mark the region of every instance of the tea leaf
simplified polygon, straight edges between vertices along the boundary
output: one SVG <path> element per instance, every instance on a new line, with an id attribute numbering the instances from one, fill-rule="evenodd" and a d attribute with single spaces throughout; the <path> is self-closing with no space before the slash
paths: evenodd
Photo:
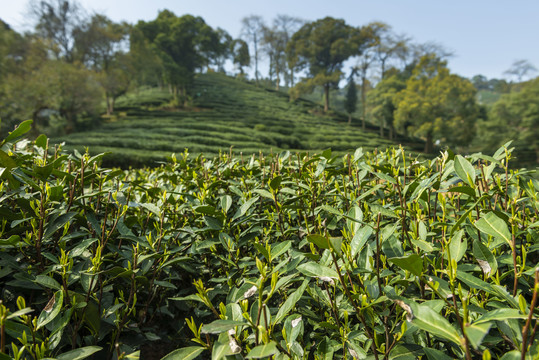
<path id="1" fill-rule="evenodd" d="M 282 306 L 280 307 L 274 320 L 274 326 L 280 323 L 295 306 L 297 302 L 301 297 L 307 287 L 309 281 L 306 279 L 298 289 L 288 297 Z"/>
<path id="2" fill-rule="evenodd" d="M 205 350 L 203 347 L 197 346 L 190 346 L 192 347 L 188 347 L 175 350 L 164 357 L 160 360 L 192 360 L 194 359 L 201 353 Z"/>
<path id="3" fill-rule="evenodd" d="M 409 271 L 413 274 L 419 276 L 423 273 L 423 260 L 420 256 L 416 254 L 406 256 L 390 258 L 389 261 L 393 263 L 399 267 L 405 270 Z"/>
<path id="4" fill-rule="evenodd" d="M 298 271 L 307 276 L 312 277 L 324 277 L 337 278 L 338 276 L 336 271 L 332 269 L 314 262 L 309 262 L 299 265 L 297 268 Z"/>
<path id="5" fill-rule="evenodd" d="M 96 346 L 87 346 L 85 347 L 69 351 L 65 353 L 61 354 L 57 356 L 56 357 L 57 360 L 81 360 L 86 358 L 97 352 L 102 350 L 102 347 Z"/>
<path id="6" fill-rule="evenodd" d="M 493 212 L 489 212 L 478 220 L 475 223 L 476 228 L 483 232 L 496 238 L 504 240 L 508 244 L 512 247 L 513 246 L 511 237 L 511 233 L 510 233 L 506 223 Z"/>
<path id="7" fill-rule="evenodd" d="M 246 325 L 246 323 L 241 321 L 227 320 L 215 320 L 215 321 L 209 324 L 203 325 L 202 329 L 202 333 L 216 334 L 224 332 L 234 328 L 237 326 L 241 326 Z"/>
<path id="8" fill-rule="evenodd" d="M 417 305 L 419 304 L 413 302 L 409 304 L 411 306 L 414 318 L 411 322 L 419 328 L 429 333 L 450 341 L 460 346 L 460 336 L 456 330 L 449 322 L 446 318 L 437 313 L 427 306 Z"/>
<path id="9" fill-rule="evenodd" d="M 276 345 L 275 341 L 271 341 L 267 344 L 265 344 L 257 346 L 250 351 L 246 357 L 246 359 L 256 359 L 268 357 L 276 354 L 279 352 Z"/>
<path id="10" fill-rule="evenodd" d="M 460 155 L 456 155 L 454 161 L 454 167 L 456 172 L 460 179 L 469 184 L 472 188 L 475 187 L 475 170 L 473 166 L 470 162 Z"/>

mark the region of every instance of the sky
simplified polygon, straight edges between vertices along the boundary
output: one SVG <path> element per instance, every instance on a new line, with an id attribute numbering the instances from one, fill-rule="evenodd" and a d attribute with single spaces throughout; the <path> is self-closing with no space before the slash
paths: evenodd
<path id="1" fill-rule="evenodd" d="M 344 19 L 351 26 L 362 26 L 374 21 L 381 21 L 390 25 L 396 34 L 405 34 L 418 43 L 436 42 L 454 53 L 448 64 L 451 71 L 465 77 L 481 74 L 491 78 L 505 78 L 504 72 L 517 60 L 526 59 L 539 70 L 539 22 L 537 18 L 539 11 L 539 0 L 533 0 L 395 0 L 199 0 L 78 0 L 86 10 L 103 13 L 113 20 L 135 23 L 139 20 L 149 21 L 155 19 L 159 10 L 167 9 L 179 16 L 186 14 L 200 16 L 211 26 L 224 28 L 234 37 L 238 37 L 241 30 L 241 18 L 251 15 L 261 15 L 269 25 L 276 15 L 285 14 L 311 21 L 328 16 Z M 0 0 L 0 18 L 18 31 L 31 30 L 31 23 L 28 16 L 28 2 L 24 0 Z"/>

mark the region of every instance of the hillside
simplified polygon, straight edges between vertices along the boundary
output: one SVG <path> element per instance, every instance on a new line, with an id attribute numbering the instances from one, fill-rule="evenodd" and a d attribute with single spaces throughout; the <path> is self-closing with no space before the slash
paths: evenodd
<path id="1" fill-rule="evenodd" d="M 53 142 L 65 142 L 67 150 L 90 148 L 90 153 L 113 152 L 106 159 L 107 164 L 121 166 L 151 164 L 156 161 L 162 160 L 173 153 L 180 154 L 187 150 L 192 154 L 204 153 L 207 157 L 232 150 L 236 155 L 243 154 L 279 152 L 283 150 L 317 152 L 329 148 L 338 153 L 343 153 L 361 147 L 368 150 L 403 144 L 408 151 L 419 152 L 425 146 L 419 141 L 399 137 L 396 141 L 380 138 L 377 127 L 372 126 L 363 132 L 358 119 L 348 126 L 346 116 L 339 114 L 324 115 L 318 105 L 301 99 L 291 103 L 286 94 L 257 87 L 251 84 L 219 74 L 200 74 L 196 79 L 194 107 L 187 111 L 168 110 L 165 105 L 171 99 L 167 91 L 156 89 L 140 91 L 119 99 L 116 109 L 121 116 L 112 120 L 106 120 L 99 128 L 52 139 Z"/>

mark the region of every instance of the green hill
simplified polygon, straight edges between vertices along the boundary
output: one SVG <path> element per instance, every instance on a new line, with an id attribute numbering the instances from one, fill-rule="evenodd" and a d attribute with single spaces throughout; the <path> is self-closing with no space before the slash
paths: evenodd
<path id="1" fill-rule="evenodd" d="M 109 165 L 124 166 L 150 165 L 156 161 L 162 160 L 173 153 L 180 154 L 187 149 L 190 154 L 204 153 L 207 157 L 232 150 L 236 155 L 243 154 L 279 152 L 283 150 L 317 152 L 329 148 L 338 153 L 343 153 L 360 147 L 369 150 L 402 144 L 406 149 L 415 153 L 422 151 L 424 145 L 418 140 L 399 137 L 393 142 L 378 135 L 378 127 L 371 125 L 363 132 L 358 119 L 351 125 L 347 125 L 347 117 L 342 114 L 323 114 L 319 105 L 302 99 L 290 103 L 287 94 L 257 87 L 249 83 L 220 74 L 208 73 L 197 76 L 194 94 L 194 108 L 181 111 L 165 108 L 171 97 L 166 90 L 150 89 L 131 94 L 118 100 L 116 110 L 123 115 L 113 120 L 106 120 L 98 128 L 51 139 L 54 143 L 63 142 L 68 150 L 89 148 L 91 153 L 112 152 L 105 160 Z"/>

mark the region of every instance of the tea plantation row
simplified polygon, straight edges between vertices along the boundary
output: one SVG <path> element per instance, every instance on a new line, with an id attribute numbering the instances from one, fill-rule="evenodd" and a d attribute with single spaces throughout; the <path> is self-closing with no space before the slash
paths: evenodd
<path id="1" fill-rule="evenodd" d="M 120 99 L 116 109 L 125 116 L 113 121 L 106 122 L 94 130 L 71 134 L 67 136 L 51 139 L 54 143 L 65 141 L 67 149 L 77 149 L 82 152 L 88 146 L 91 153 L 113 152 L 115 156 L 105 157 L 105 163 L 123 167 L 155 164 L 155 161 L 162 161 L 173 152 L 182 153 L 186 148 L 192 154 L 203 154 L 212 156 L 232 150 L 236 156 L 262 153 L 267 154 L 284 150 L 320 151 L 329 147 L 341 154 L 361 146 L 367 150 L 394 146 L 398 143 L 378 137 L 378 129 L 374 127 L 363 132 L 358 125 L 348 126 L 346 116 L 316 114 L 317 105 L 302 99 L 291 103 L 286 94 L 263 89 L 221 74 L 210 73 L 197 76 L 194 99 L 194 109 L 187 111 L 177 111 L 165 107 L 171 96 L 166 90 L 146 89 Z M 412 151 L 422 151 L 424 145 L 417 140 L 400 137 L 396 139 Z"/>
<path id="2" fill-rule="evenodd" d="M 329 151 L 316 155 L 284 152 L 278 155 L 234 158 L 225 153 L 215 158 L 180 156 L 157 168 L 128 171 L 100 168 L 101 155 L 67 155 L 57 148 L 48 150 L 48 140 L 43 135 L 34 142 L 19 139 L 31 125 L 24 123 L 1 142 L 0 253 L 0 359 L 166 359 L 443 359 L 536 359 L 539 355 L 537 294 L 539 290 L 538 182 L 506 168 L 512 153 L 507 144 L 492 156 L 476 154 L 467 158 L 447 152 L 435 160 L 415 161 L 400 149 L 336 156 Z"/>

